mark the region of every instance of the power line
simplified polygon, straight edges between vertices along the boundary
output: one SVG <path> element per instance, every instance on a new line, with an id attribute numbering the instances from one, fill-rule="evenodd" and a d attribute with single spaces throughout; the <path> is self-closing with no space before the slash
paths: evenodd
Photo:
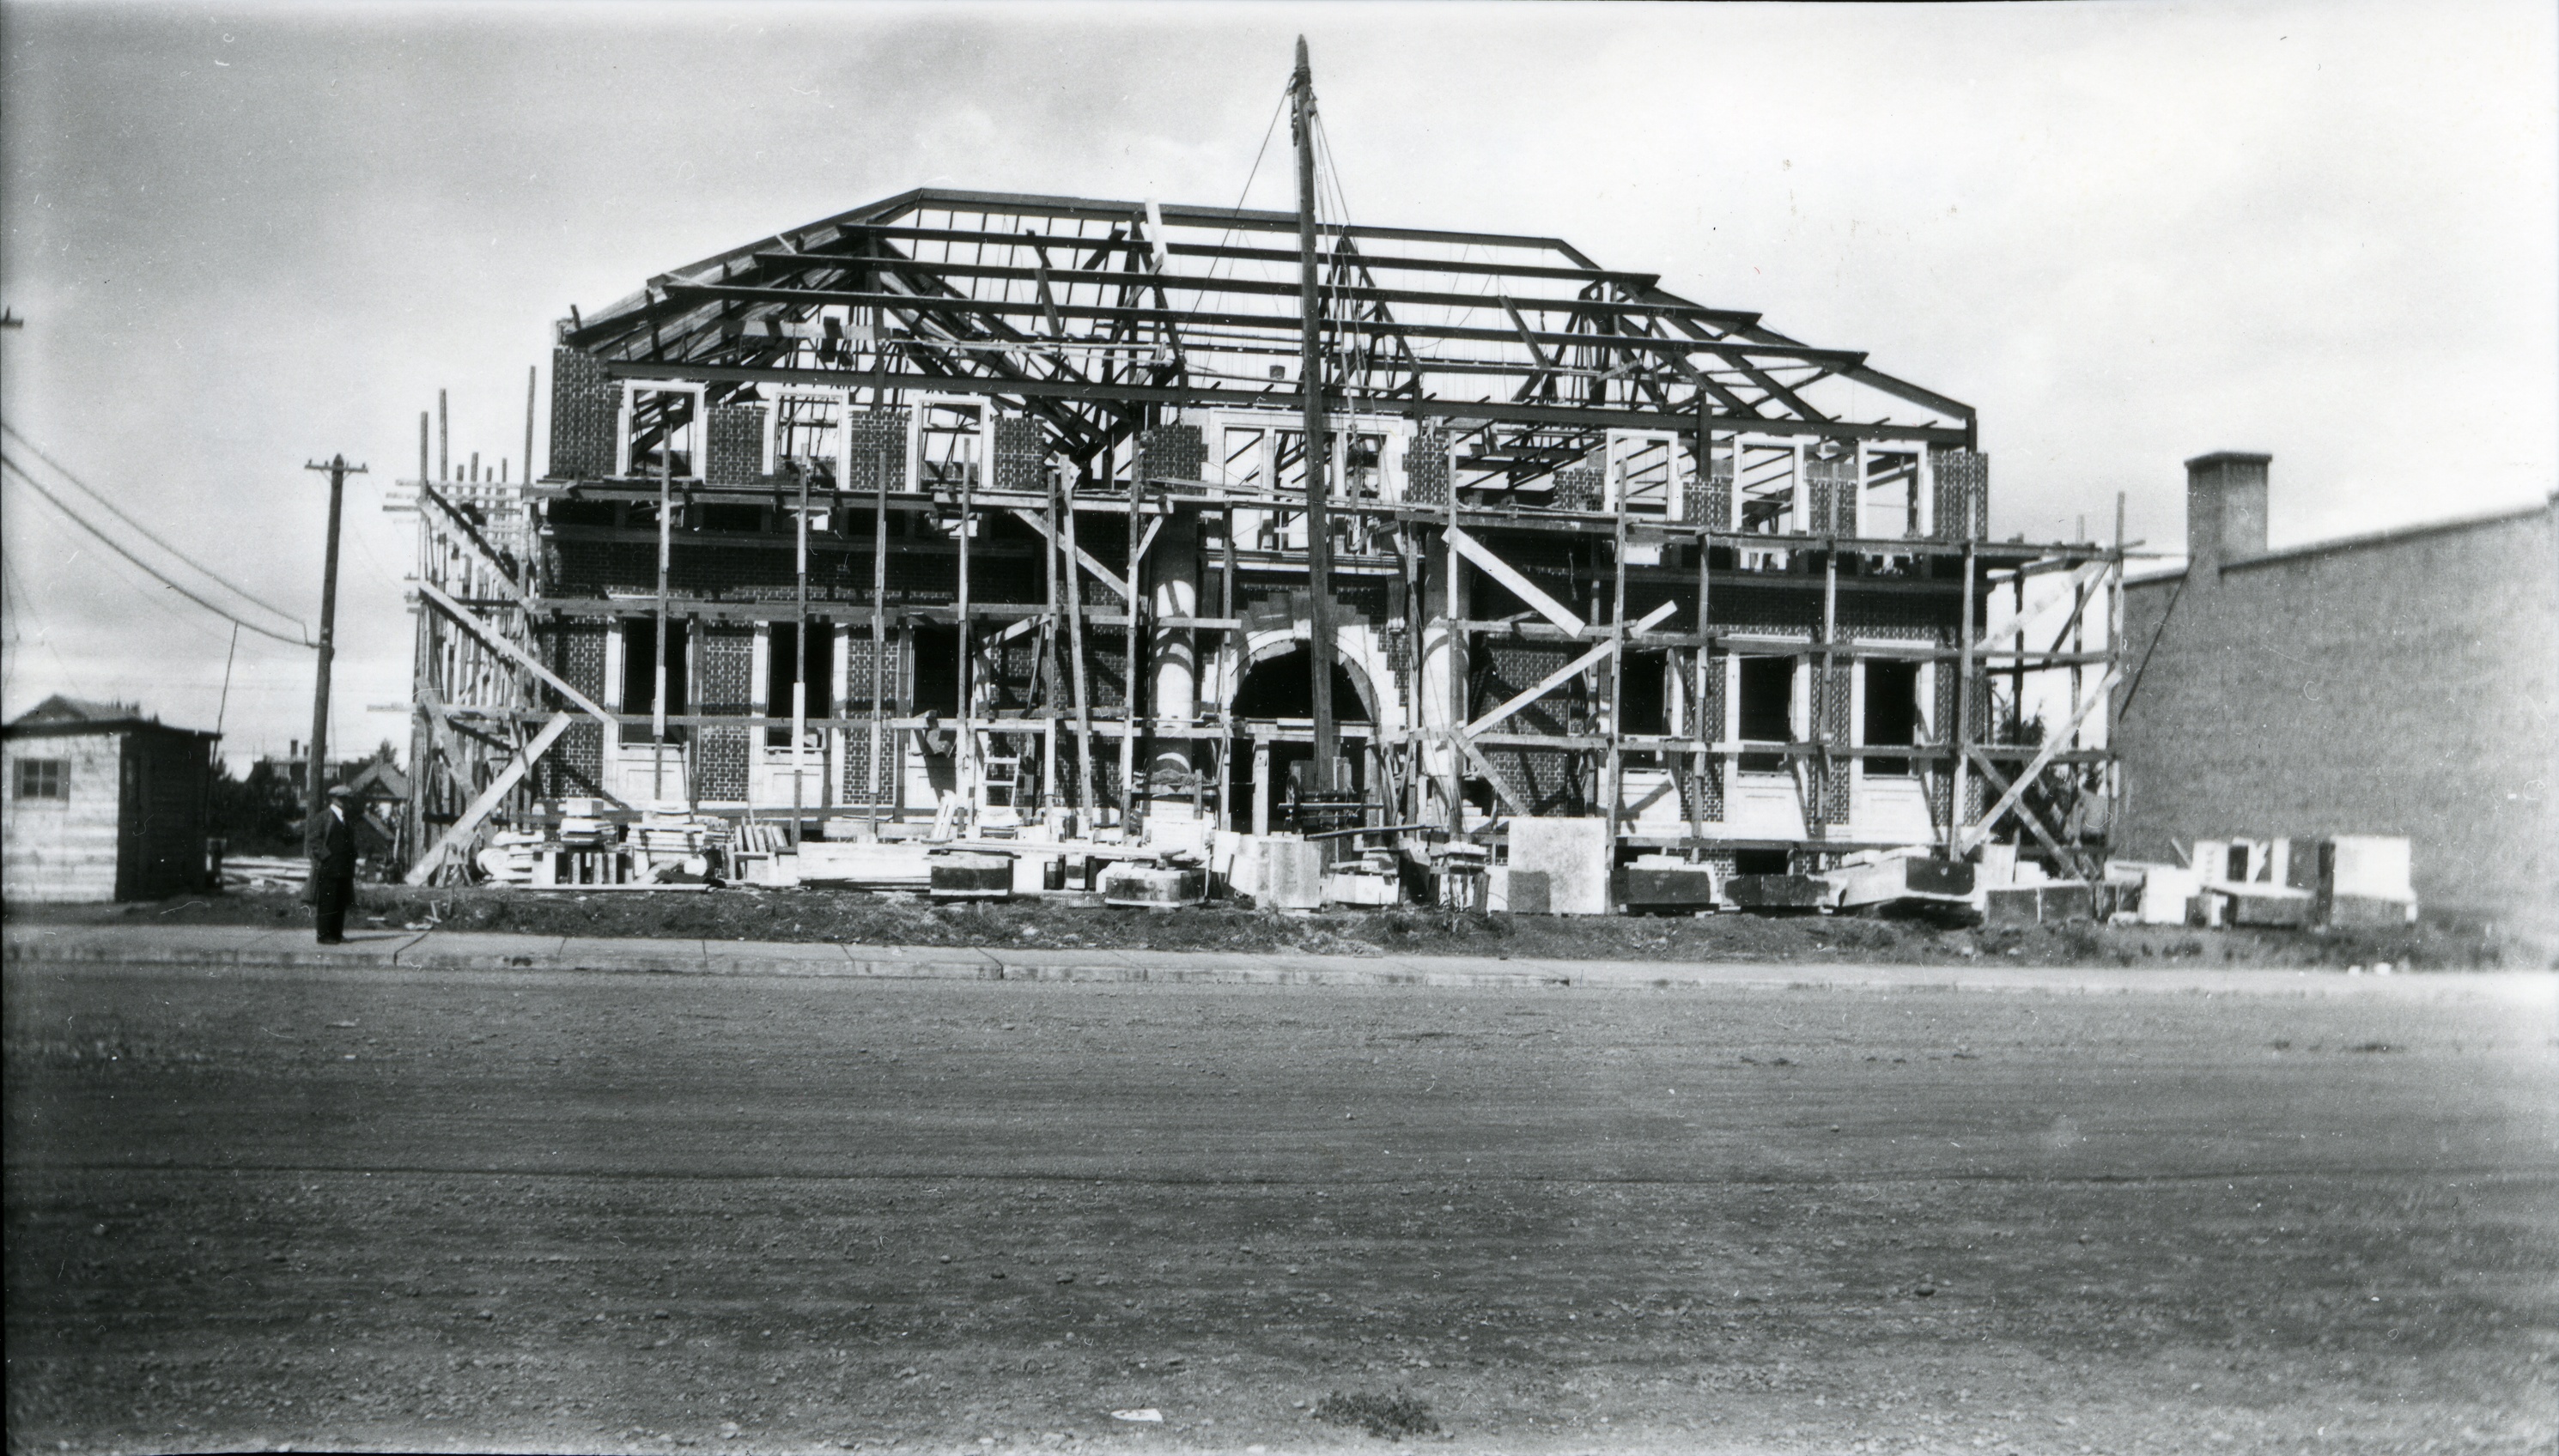
<path id="1" fill-rule="evenodd" d="M 117 553 L 193 603 L 249 631 L 292 646 L 310 648 L 316 646 L 306 640 L 299 641 L 245 620 L 205 599 L 172 579 L 76 512 L 16 462 L 0 453 L 0 465 L 45 499 L 65 515 Z"/>
<path id="2" fill-rule="evenodd" d="M 188 602 L 171 603 L 153 581 L 113 554 L 96 554 L 80 531 L 50 515 L 30 514 L 27 519 L 48 522 L 46 529 L 64 529 L 62 539 L 70 553 L 56 564 L 67 569 L 85 557 L 100 580 L 109 579 L 131 590 L 143 606 L 167 619 L 180 633 L 201 636 L 211 643 L 224 640 L 207 624 L 187 610 Z"/>
<path id="3" fill-rule="evenodd" d="M 66 480 L 101 505 L 123 522 L 203 575 L 247 601 L 301 627 L 301 619 L 258 598 L 194 560 L 119 508 L 103 494 L 87 484 L 5 420 L 0 420 L 0 430 L 13 437 L 32 454 L 55 470 Z"/>

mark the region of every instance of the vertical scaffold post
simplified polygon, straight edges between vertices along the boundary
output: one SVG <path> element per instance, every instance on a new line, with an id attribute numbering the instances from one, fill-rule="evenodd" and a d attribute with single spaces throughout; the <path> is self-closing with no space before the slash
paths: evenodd
<path id="1" fill-rule="evenodd" d="M 1962 559 L 1963 578 L 1958 633 L 1958 677 L 1952 741 L 1953 758 L 1949 775 L 1949 802 L 1946 824 L 1949 857 L 1958 857 L 1962 842 L 1968 773 L 1967 757 L 1972 747 L 1973 625 L 1975 604 L 1976 545 L 1968 535 Z"/>
<path id="2" fill-rule="evenodd" d="M 865 791 L 871 834 L 875 841 L 887 785 L 894 782 L 887 771 L 886 678 L 889 655 L 885 617 L 888 487 L 888 454 L 883 432 L 873 431 L 874 517 L 870 619 L 870 742 Z"/>

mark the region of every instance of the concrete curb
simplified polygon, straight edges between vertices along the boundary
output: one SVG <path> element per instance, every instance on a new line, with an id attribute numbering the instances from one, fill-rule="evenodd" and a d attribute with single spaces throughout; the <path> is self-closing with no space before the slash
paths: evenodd
<path id="1" fill-rule="evenodd" d="M 187 966 L 245 970 L 655 974 L 789 978 L 1002 981 L 1027 983 L 1445 988 L 1736 989 L 1860 989 L 1883 991 L 2373 997 L 2422 1000 L 2481 998 L 2559 1008 L 2559 973 L 2532 971 L 2356 976 L 2310 969 L 2112 968 L 1803 963 L 1580 961 L 1440 956 L 1328 956 L 1298 953 L 850 946 L 822 943 L 735 943 L 692 940 L 618 940 L 434 932 L 371 935 L 337 947 L 318 947 L 303 930 L 248 927 L 141 927 L 12 926 L 0 932 L 0 951 L 11 965 Z"/>

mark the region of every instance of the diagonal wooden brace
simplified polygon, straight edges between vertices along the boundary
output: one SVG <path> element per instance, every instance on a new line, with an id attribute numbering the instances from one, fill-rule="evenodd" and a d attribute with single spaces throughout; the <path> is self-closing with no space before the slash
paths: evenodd
<path id="1" fill-rule="evenodd" d="M 420 581 L 415 584 L 421 597 L 482 639 L 514 662 L 534 675 L 564 699 L 608 727 L 615 725 L 614 715 L 575 688 L 486 621 L 432 583 Z"/>
<path id="2" fill-rule="evenodd" d="M 415 887 L 426 883 L 454 847 L 465 842 L 537 761 L 576 720 L 568 711 L 556 712 L 522 753 L 512 760 L 434 844 L 413 863 L 404 877 L 404 883 Z"/>
<path id="3" fill-rule="evenodd" d="M 1587 625 L 1578 616 L 1462 529 L 1452 524 L 1443 528 L 1443 538 L 1476 565 L 1561 629 L 1578 637 L 1588 632 Z"/>
<path id="4" fill-rule="evenodd" d="M 2065 726 L 2047 740 L 1989 811 L 1961 832 L 1953 848 L 1954 857 L 1961 858 L 1988 838 L 1991 826 L 2024 795 L 2026 787 L 2033 783 L 2047 764 L 2072 738 L 2080 726 L 2096 707 L 2107 701 L 2112 688 L 2122 675 L 2119 668 L 2108 671 L 2092 692 L 2080 702 Z"/>
<path id="5" fill-rule="evenodd" d="M 1080 565 L 1126 601 L 1132 600 L 1129 583 L 1106 567 L 1079 546 L 1074 547 L 1073 554 Z M 1049 525 L 1031 512 L 1019 508 L 1008 508 L 1012 513 L 1027 524 L 1055 547 L 1057 540 Z"/>
<path id="6" fill-rule="evenodd" d="M 2014 809 L 2016 813 L 2058 865 L 2065 867 L 2075 878 L 2085 879 L 2078 856 L 2067 852 L 2049 831 L 2040 814 L 2021 801 Z M 1976 748 L 1970 751 L 1973 763 L 1989 782 L 2003 791 L 2011 789 L 2011 783 L 1992 761 Z"/>
<path id="7" fill-rule="evenodd" d="M 1612 641 L 1600 645 L 1466 726 L 1464 731 L 1470 735 L 1484 732 L 1599 661 L 1617 654 L 1622 644 Z M 1629 627 L 1630 635 L 1644 632 L 1672 613 L 1676 604 L 1666 602 Z"/>
<path id="8" fill-rule="evenodd" d="M 1450 742 L 1471 764 L 1515 816 L 1528 817 L 1534 816 L 1531 808 L 1516 798 L 1477 747 L 1461 732 L 1447 734 Z"/>

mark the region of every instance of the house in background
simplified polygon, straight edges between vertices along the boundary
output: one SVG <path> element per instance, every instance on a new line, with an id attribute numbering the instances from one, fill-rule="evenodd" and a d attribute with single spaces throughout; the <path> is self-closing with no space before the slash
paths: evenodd
<path id="1" fill-rule="evenodd" d="M 2123 642 L 2132 667 L 2116 694 L 2114 740 L 2125 783 L 2117 852 L 2167 862 L 2196 838 L 2385 834 L 2412 840 L 2414 889 L 2429 908 L 2540 924 L 2559 914 L 2559 548 L 2550 505 L 2272 550 L 2267 548 L 2268 455 L 2214 453 L 2187 462 L 2188 561 L 2183 570 L 2127 583 Z"/>
<path id="2" fill-rule="evenodd" d="M 55 695 L 0 730 L 0 753 L 5 753 L 5 815 L 0 815 L 0 873 L 5 876 L 5 898 L 11 903 L 127 901 L 203 891 L 208 887 L 208 792 L 216 734 L 173 727 L 142 715 L 137 705 L 89 702 Z"/>

